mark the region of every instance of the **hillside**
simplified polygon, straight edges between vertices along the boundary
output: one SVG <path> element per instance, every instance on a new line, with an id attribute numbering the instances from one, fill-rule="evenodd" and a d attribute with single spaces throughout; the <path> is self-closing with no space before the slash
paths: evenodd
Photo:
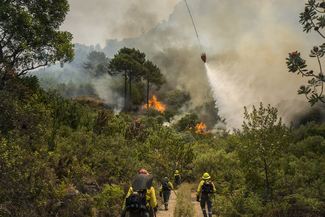
<path id="1" fill-rule="evenodd" d="M 69 216 L 116 216 L 120 211 L 125 194 L 139 170 L 145 168 L 156 177 L 156 183 L 164 176 L 172 177 L 176 168 L 180 171 L 184 182 L 197 183 L 203 172 L 208 172 L 217 186 L 217 195 L 214 202 L 214 212 L 224 216 L 234 215 L 251 216 L 297 216 L 301 215 L 320 216 L 324 214 L 324 165 L 325 127 L 314 123 L 302 124 L 298 130 L 281 125 L 276 128 L 269 126 L 270 131 L 263 132 L 264 137 L 277 139 L 277 152 L 273 152 L 272 146 L 263 146 L 269 151 L 271 159 L 268 169 L 268 179 L 266 179 L 264 168 L 255 163 L 263 156 L 259 146 L 245 146 L 249 144 L 258 144 L 260 137 L 247 137 L 243 135 L 254 135 L 254 129 L 250 129 L 230 135 L 226 133 L 218 135 L 200 132 L 193 121 L 197 118 L 194 114 L 186 116 L 170 126 L 164 126 L 162 117 L 134 116 L 122 113 L 118 115 L 98 102 L 95 107 L 85 99 L 79 100 L 66 99 L 56 92 L 43 90 L 34 76 L 17 79 L 11 84 L 13 88 L 0 91 L 1 103 L 1 124 L 0 161 L 1 165 L 0 200 L 1 205 L 0 214 L 4 216 L 54 216 L 58 215 Z M 254 152 L 253 157 L 245 158 L 246 151 Z M 272 113 L 265 113 L 263 117 L 272 117 Z M 284 141 L 275 135 L 283 135 Z M 277 111 L 270 108 L 270 112 Z"/>

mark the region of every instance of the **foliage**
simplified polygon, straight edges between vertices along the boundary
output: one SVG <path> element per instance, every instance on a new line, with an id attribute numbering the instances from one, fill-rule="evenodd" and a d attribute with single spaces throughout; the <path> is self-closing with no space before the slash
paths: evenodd
<path id="1" fill-rule="evenodd" d="M 86 60 L 83 64 L 83 68 L 86 69 L 88 73 L 95 77 L 101 76 L 107 73 L 108 71 L 108 66 L 109 60 L 106 56 L 105 53 L 96 51 L 92 51 L 87 55 L 87 59 Z"/>
<path id="2" fill-rule="evenodd" d="M 163 113 L 163 117 L 164 116 L 166 121 L 170 123 L 173 117 L 178 114 L 178 111 L 177 111 L 170 109 L 165 109 Z"/>
<path id="3" fill-rule="evenodd" d="M 215 102 L 216 101 L 213 100 L 209 101 L 200 106 L 197 106 L 195 109 L 191 110 L 191 113 L 199 114 L 200 116 L 200 120 L 207 125 L 207 128 L 210 129 L 214 128 L 215 124 L 222 121 L 220 116 L 218 114 L 218 108 L 215 107 Z"/>
<path id="4" fill-rule="evenodd" d="M 67 0 L 49 1 L 42 0 L 30 1 L 24 1 L 15 2 L 11 1 L 4 1 L 0 7 L 1 20 L 0 25 L 1 42 L 0 57 L 0 71 L 5 71 L 5 64 L 12 68 L 16 68 L 19 76 L 24 74 L 29 70 L 35 69 L 50 64 L 55 64 L 58 60 L 62 63 L 72 61 L 74 54 L 72 41 L 72 34 L 68 32 L 59 31 L 59 27 L 64 21 L 66 15 L 69 10 L 69 5 Z"/>
<path id="5" fill-rule="evenodd" d="M 145 128 L 150 129 L 156 130 L 158 129 L 162 126 L 164 119 L 162 116 L 159 116 L 155 117 L 149 117 L 143 120 L 143 124 L 145 125 Z"/>
<path id="6" fill-rule="evenodd" d="M 213 212 L 221 216 L 227 216 L 234 217 L 241 216 L 245 217 L 254 216 L 264 216 L 268 211 L 269 207 L 263 205 L 262 202 L 261 198 L 257 195 L 253 193 L 249 193 L 247 196 L 243 190 L 239 190 L 235 192 L 230 196 L 224 194 L 218 195 L 216 195 L 215 199 L 213 202 Z"/>
<path id="7" fill-rule="evenodd" d="M 177 192 L 177 203 L 175 207 L 174 214 L 175 217 L 189 216 L 193 216 L 195 215 L 194 208 L 192 204 L 191 193 L 191 191 L 189 191 L 190 185 L 187 183 L 183 183 L 179 188 Z"/>
<path id="8" fill-rule="evenodd" d="M 163 93 L 164 102 L 170 105 L 182 104 L 190 100 L 190 96 L 188 92 L 179 90 L 178 89 L 173 91 Z"/>
<path id="9" fill-rule="evenodd" d="M 121 204 L 121 198 L 123 197 L 124 193 L 118 186 L 114 186 L 104 185 L 104 190 L 99 194 L 95 197 L 96 203 L 96 207 L 100 210 L 99 214 L 101 215 L 110 216 L 118 216 L 119 212 L 119 208 L 118 204 Z"/>
<path id="10" fill-rule="evenodd" d="M 20 87 L 15 91 L 10 88 L 0 91 L 0 207 L 0 216 L 117 216 L 126 193 L 138 171 L 144 168 L 156 177 L 153 186 L 157 187 L 157 181 L 167 175 L 171 180 L 176 169 L 180 171 L 183 181 L 196 181 L 201 178 L 204 172 L 209 172 L 218 190 L 214 203 L 213 213 L 226 216 L 325 216 L 325 191 L 324 156 L 325 146 L 323 124 L 311 123 L 302 126 L 294 132 L 294 140 L 291 139 L 292 128 L 285 127 L 276 117 L 277 110 L 271 107 L 256 109 L 249 113 L 245 110 L 246 119 L 242 130 L 223 138 L 215 138 L 211 134 L 199 135 L 188 129 L 198 123 L 198 115 L 188 114 L 176 124 L 176 128 L 162 125 L 166 118 L 165 112 L 154 117 L 142 117 L 137 120 L 138 114 L 125 114 L 115 115 L 113 111 L 99 105 L 90 107 L 89 98 L 81 98 L 77 100 L 66 99 L 56 91 L 43 90 L 34 76 L 25 76 L 14 79 L 7 86 Z M 184 188 L 180 190 L 176 214 L 189 212 L 191 203 L 189 194 L 192 187 L 183 183 Z M 272 200 L 265 201 L 266 196 L 265 171 L 261 164 L 263 157 L 267 157 Z M 213 110 L 213 102 L 197 108 L 196 112 Z"/>
<path id="11" fill-rule="evenodd" d="M 171 178 L 175 170 L 177 169 L 181 171 L 186 169 L 192 161 L 195 156 L 193 150 L 190 143 L 186 144 L 183 137 L 173 131 L 172 128 L 160 126 L 151 133 L 145 143 L 138 147 L 138 154 L 139 160 L 147 163 L 152 165 L 152 169 L 158 178 L 164 178 L 168 173 L 168 177 Z"/>
<path id="12" fill-rule="evenodd" d="M 243 173 L 239 167 L 239 162 L 235 153 L 230 153 L 226 154 L 225 150 L 221 149 L 217 151 L 213 151 L 213 149 L 208 149 L 205 153 L 197 156 L 193 163 L 194 164 L 193 173 L 195 177 L 202 177 L 205 172 L 209 173 L 213 181 L 217 181 L 218 185 L 215 186 L 219 192 L 227 191 L 225 192 L 232 193 L 236 189 L 237 189 L 244 185 L 244 177 Z"/>
<path id="13" fill-rule="evenodd" d="M 325 44 L 318 46 L 314 46 L 309 56 L 312 58 L 316 58 L 319 66 L 319 74 L 314 74 L 314 70 L 306 70 L 307 65 L 306 62 L 301 56 L 300 52 L 296 51 L 289 54 L 289 58 L 286 58 L 287 62 L 286 62 L 289 72 L 300 74 L 304 77 L 312 77 L 308 81 L 308 85 L 301 85 L 298 91 L 298 94 L 304 94 L 311 106 L 313 106 L 319 101 L 325 103 L 325 100 L 323 99 L 324 77 L 323 73 L 320 59 L 324 56 L 325 52 Z M 307 33 L 311 32 L 312 29 L 320 35 L 324 40 L 325 37 L 320 30 L 325 27 L 325 16 L 323 15 L 325 6 L 324 2 L 319 3 L 319 1 L 313 0 L 308 0 L 304 12 L 300 13 L 300 22 L 303 26 L 303 30 Z"/>
<path id="14" fill-rule="evenodd" d="M 145 142 L 150 133 L 150 130 L 146 129 L 144 124 L 142 124 L 142 120 L 140 118 L 135 121 L 130 123 L 126 130 L 125 137 L 128 140 L 136 140 L 140 142 Z"/>
<path id="15" fill-rule="evenodd" d="M 149 104 L 149 95 L 150 89 L 154 86 L 156 86 L 156 90 L 159 90 L 161 87 L 166 81 L 162 80 L 162 75 L 159 68 L 154 64 L 151 61 L 147 60 L 144 64 L 144 65 L 146 69 L 145 75 L 143 76 L 146 81 L 147 95 L 146 101 L 147 107 Z"/>
<path id="16" fill-rule="evenodd" d="M 114 55 L 114 57 L 109 63 L 109 73 L 112 75 L 123 73 L 124 78 L 125 92 L 124 90 L 125 102 L 125 106 L 124 110 L 126 113 L 128 105 L 130 111 L 131 107 L 132 95 L 131 97 L 132 89 L 132 83 L 134 80 L 137 81 L 145 74 L 146 70 L 144 66 L 145 60 L 145 53 L 139 51 L 134 48 L 132 49 L 124 47 L 120 49 L 118 53 Z M 129 101 L 127 106 L 127 104 L 127 84 L 129 84 Z"/>
<path id="17" fill-rule="evenodd" d="M 145 115 L 149 117 L 154 117 L 161 116 L 162 114 L 162 112 L 153 108 L 149 108 L 145 110 L 144 115 Z"/>
<path id="18" fill-rule="evenodd" d="M 182 131 L 190 129 L 190 128 L 195 129 L 196 125 L 199 124 L 199 119 L 197 115 L 193 113 L 191 114 L 187 114 L 178 121 L 175 126 L 178 131 Z"/>
<path id="19" fill-rule="evenodd" d="M 114 114 L 110 111 L 106 109 L 102 109 L 98 111 L 98 115 L 96 121 L 94 125 L 94 132 L 99 135 L 105 132 L 107 132 L 108 125 L 108 121 L 114 117 Z"/>
<path id="20" fill-rule="evenodd" d="M 244 116 L 245 120 L 242 126 L 244 132 L 237 131 L 238 138 L 237 136 L 234 141 L 237 146 L 238 157 L 245 172 L 247 182 L 256 190 L 259 190 L 265 186 L 267 190 L 266 197 L 267 199 L 272 189 L 272 181 L 274 175 L 272 171 L 275 160 L 280 157 L 281 154 L 291 142 L 292 127 L 289 128 L 282 124 L 282 120 L 277 118 L 277 109 L 270 106 L 264 108 L 262 102 L 258 110 L 253 106 L 252 112 L 248 113 L 246 106 Z"/>
<path id="21" fill-rule="evenodd" d="M 297 129 L 294 133 L 294 142 L 296 143 L 307 138 L 311 136 L 317 136 L 315 135 L 322 136 L 324 139 L 325 137 L 325 124 L 317 124 L 314 122 L 309 122 L 305 125 L 300 125 L 299 129 Z"/>

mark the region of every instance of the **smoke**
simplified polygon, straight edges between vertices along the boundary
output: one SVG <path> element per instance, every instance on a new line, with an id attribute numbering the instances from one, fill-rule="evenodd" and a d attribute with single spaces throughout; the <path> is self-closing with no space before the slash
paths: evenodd
<path id="1" fill-rule="evenodd" d="M 113 105 L 114 107 L 114 113 L 118 115 L 121 111 L 124 105 L 124 98 L 114 90 L 111 87 L 113 82 L 116 82 L 116 80 L 113 80 L 112 77 L 107 74 L 98 78 L 92 78 L 91 83 L 93 84 L 95 91 L 96 95 L 100 97 L 105 103 L 105 104 L 109 106 Z"/>
<path id="2" fill-rule="evenodd" d="M 162 1 L 142 0 L 134 0 L 130 1 L 122 0 L 111 0 L 107 1 L 103 0 L 69 0 L 70 7 L 70 11 L 67 15 L 65 22 L 60 29 L 62 30 L 71 32 L 74 36 L 73 43 L 78 43 L 90 45 L 94 45 L 98 43 L 103 46 L 106 39 L 113 39 L 122 40 L 125 38 L 134 38 L 139 36 L 146 31 L 148 31 L 153 28 L 164 19 L 168 19 L 168 17 L 173 11 L 175 4 L 182 0 L 166 0 Z"/>
<path id="3" fill-rule="evenodd" d="M 289 52 L 299 50 L 307 56 L 312 45 L 309 41 L 317 42 L 321 45 L 321 40 L 316 40 L 313 34 L 308 38 L 299 23 L 299 14 L 303 9 L 305 1 L 298 1 L 290 0 L 285 2 L 278 0 L 271 1 L 265 0 L 260 1 L 252 0 L 243 2 L 232 0 L 204 0 L 199 1 L 189 0 L 188 2 L 204 50 L 207 54 L 207 65 L 206 70 L 200 58 L 200 48 L 197 43 L 196 36 L 184 2 L 180 2 L 175 8 L 167 23 L 163 23 L 143 36 L 133 41 L 138 48 L 145 51 L 148 55 L 162 70 L 167 80 L 172 86 L 189 91 L 191 95 L 192 108 L 208 101 L 212 90 L 221 118 L 226 118 L 227 128 L 240 128 L 243 120 L 244 105 L 250 110 L 252 105 L 258 106 L 261 101 L 266 107 L 268 103 L 279 109 L 279 115 L 289 125 L 294 113 L 299 113 L 304 108 L 308 108 L 308 104 L 303 96 L 298 96 L 296 91 L 301 84 L 307 82 L 300 77 L 288 72 L 285 62 Z M 288 102 L 290 106 L 284 103 Z"/>
<path id="4" fill-rule="evenodd" d="M 106 27 L 97 34 L 91 34 L 97 41 L 99 36 L 106 39 L 117 39 L 121 41 L 107 40 L 103 51 L 111 58 L 122 47 L 133 47 L 145 53 L 161 70 L 167 83 L 163 88 L 171 87 L 188 91 L 191 96 L 191 104 L 189 110 L 214 98 L 221 117 L 226 119 L 228 129 L 241 127 L 245 105 L 250 110 L 252 105 L 257 106 L 262 102 L 278 108 L 280 116 L 287 125 L 296 114 L 309 108 L 305 98 L 296 92 L 300 85 L 306 83 L 306 79 L 288 72 L 285 59 L 290 52 L 298 50 L 302 53 L 302 57 L 308 59 L 309 50 L 312 46 L 322 44 L 322 40 L 315 33 L 307 34 L 302 31 L 302 27 L 299 23 L 299 15 L 304 9 L 305 0 L 248 0 L 244 1 L 232 0 L 187 0 L 202 46 L 203 51 L 207 54 L 206 68 L 200 58 L 200 49 L 193 26 L 184 1 L 159 1 L 139 0 L 126 3 L 119 1 L 97 1 L 97 6 L 92 9 L 94 17 L 86 16 L 92 26 L 87 25 L 87 20 L 83 25 L 88 28 L 87 32 L 92 32 L 92 28 Z M 317 66 L 311 59 L 308 63 L 311 68 Z M 75 4 L 76 0 L 69 2 Z M 77 5 L 82 5 L 79 0 Z"/>

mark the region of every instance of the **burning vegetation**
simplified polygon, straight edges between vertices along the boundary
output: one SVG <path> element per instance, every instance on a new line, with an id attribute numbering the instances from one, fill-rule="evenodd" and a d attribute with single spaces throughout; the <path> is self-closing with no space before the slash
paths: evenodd
<path id="1" fill-rule="evenodd" d="M 153 100 L 149 100 L 149 103 L 148 108 L 156 109 L 157 110 L 161 112 L 164 112 L 166 108 L 166 106 L 161 103 L 162 102 L 157 101 L 157 99 L 155 95 L 153 95 Z M 142 109 L 147 109 L 147 104 L 146 104 L 142 106 Z"/>
<path id="2" fill-rule="evenodd" d="M 196 133 L 201 134 L 207 134 L 211 131 L 209 130 L 207 130 L 206 127 L 206 123 L 205 125 L 202 121 L 201 123 L 196 125 L 195 130 Z M 189 128 L 192 129 L 192 128 L 193 127 Z"/>

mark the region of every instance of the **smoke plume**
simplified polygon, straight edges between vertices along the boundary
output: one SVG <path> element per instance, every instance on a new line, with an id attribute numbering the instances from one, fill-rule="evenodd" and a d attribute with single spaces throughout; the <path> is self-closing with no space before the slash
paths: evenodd
<path id="1" fill-rule="evenodd" d="M 104 13 L 103 8 L 107 8 L 106 16 L 110 19 L 103 20 L 106 24 L 105 32 L 99 32 L 107 39 L 103 51 L 111 58 L 122 47 L 133 47 L 145 53 L 161 70 L 167 81 L 167 85 L 188 91 L 191 95 L 192 108 L 206 102 L 213 97 L 219 110 L 219 115 L 226 119 L 228 128 L 240 128 L 245 105 L 250 110 L 252 105 L 258 106 L 261 101 L 266 107 L 268 103 L 279 109 L 279 115 L 288 125 L 294 115 L 309 107 L 304 97 L 297 95 L 297 90 L 301 84 L 305 84 L 306 80 L 294 74 L 288 72 L 285 59 L 290 52 L 298 50 L 302 53 L 302 57 L 306 59 L 312 46 L 322 44 L 322 39 L 315 34 L 307 34 L 302 31 L 302 27 L 299 23 L 299 15 L 304 9 L 305 0 L 248 0 L 244 1 L 232 0 L 187 0 L 202 45 L 202 49 L 207 55 L 206 67 L 200 58 L 201 51 L 184 1 L 167 1 L 161 10 L 153 7 L 158 1 L 137 1 L 127 4 L 120 1 L 111 1 L 107 3 L 98 0 L 97 9 Z M 161 13 L 164 8 L 172 11 L 167 20 Z M 316 63 L 310 60 L 309 65 L 313 67 Z M 93 19 L 98 19 L 99 15 L 96 15 Z M 105 3 L 108 7 L 102 7 Z"/>

